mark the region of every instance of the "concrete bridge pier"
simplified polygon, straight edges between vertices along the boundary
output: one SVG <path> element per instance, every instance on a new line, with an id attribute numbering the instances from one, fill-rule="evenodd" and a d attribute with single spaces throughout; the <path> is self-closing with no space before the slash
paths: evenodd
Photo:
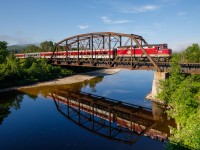
<path id="1" fill-rule="evenodd" d="M 161 89 L 159 88 L 160 84 L 160 81 L 163 80 L 167 79 L 167 78 L 169 74 L 170 73 L 164 72 L 156 72 L 155 70 L 154 75 L 154 77 L 152 85 L 152 91 L 151 95 L 152 93 L 152 98 L 156 99 L 157 96 Z"/>
<path id="2" fill-rule="evenodd" d="M 160 118 L 162 118 L 164 113 L 163 108 L 162 108 L 156 103 L 161 103 L 162 101 L 157 98 L 158 93 L 161 92 L 160 85 L 160 81 L 163 80 L 167 79 L 169 75 L 169 73 L 165 72 L 159 72 L 155 71 L 154 73 L 154 77 L 152 85 L 152 89 L 151 93 L 150 93 L 146 96 L 146 100 L 147 99 L 152 101 L 152 108 L 154 120 L 160 120 Z"/>
<path id="3" fill-rule="evenodd" d="M 154 73 L 154 77 L 152 85 L 152 89 L 151 93 L 149 93 L 146 97 L 146 99 L 151 100 L 157 102 L 159 102 L 159 99 L 157 97 L 158 94 L 161 90 L 159 86 L 160 86 L 160 81 L 163 80 L 167 79 L 169 75 L 169 73 L 165 72 L 159 72 L 155 71 Z"/>

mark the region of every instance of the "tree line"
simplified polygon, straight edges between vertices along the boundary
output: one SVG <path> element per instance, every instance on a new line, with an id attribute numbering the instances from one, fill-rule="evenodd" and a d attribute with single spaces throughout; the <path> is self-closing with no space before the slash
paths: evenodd
<path id="1" fill-rule="evenodd" d="M 19 85 L 24 85 L 41 81 L 46 81 L 48 80 L 70 75 L 74 73 L 72 70 L 63 69 L 63 68 L 56 66 L 52 66 L 51 63 L 50 65 L 46 59 L 37 59 L 33 58 L 21 59 L 16 58 L 13 54 L 8 52 L 7 47 L 8 43 L 4 41 L 0 41 L 0 88 L 4 88 Z M 45 48 L 45 43 L 44 46 Z"/>
<path id="2" fill-rule="evenodd" d="M 192 74 L 191 75 L 180 73 L 181 67 L 179 63 L 183 62 L 194 63 L 200 63 L 200 48 L 198 44 L 193 44 L 183 51 L 178 53 L 174 53 L 170 63 L 172 69 L 171 69 L 169 78 L 161 82 L 160 88 L 162 89 L 158 96 L 160 99 L 164 100 L 167 104 L 171 106 L 171 109 L 167 111 L 168 116 L 175 119 L 178 128 L 172 128 L 172 134 L 170 138 L 170 142 L 166 145 L 168 149 L 200 149 L 200 75 L 196 75 Z"/>
<path id="3" fill-rule="evenodd" d="M 54 51 L 54 50 L 56 43 L 54 43 L 51 41 L 45 41 L 43 42 L 39 43 L 41 44 L 34 44 L 20 45 L 16 45 L 8 46 L 7 48 L 9 52 L 14 53 L 26 53 L 41 52 L 50 52 Z M 60 46 L 59 47 L 58 46 L 59 50 L 64 50 L 64 47 Z"/>
<path id="4" fill-rule="evenodd" d="M 12 87 L 13 86 L 24 85 L 42 81 L 47 81 L 53 79 L 71 75 L 76 73 L 92 71 L 100 68 L 79 67 L 68 67 L 68 69 L 55 66 L 51 65 L 48 60 L 43 58 L 39 59 L 32 58 L 32 57 L 25 59 L 21 59 L 14 57 L 14 53 L 10 53 L 8 50 L 8 43 L 5 41 L 0 41 L 0 88 Z M 28 46 L 27 48 L 22 51 L 26 53 L 31 52 L 47 51 L 51 51 L 55 48 L 53 42 L 49 41 L 45 41 L 40 44 L 40 47 L 33 45 Z M 64 47 L 59 47 L 58 46 L 59 50 L 64 50 Z"/>
<path id="5" fill-rule="evenodd" d="M 29 45 L 25 48 L 22 49 L 22 52 L 25 53 L 40 52 L 44 52 L 53 51 L 54 49 L 54 43 L 51 41 L 45 41 L 39 44 L 41 45 L 39 46 L 33 44 Z"/>

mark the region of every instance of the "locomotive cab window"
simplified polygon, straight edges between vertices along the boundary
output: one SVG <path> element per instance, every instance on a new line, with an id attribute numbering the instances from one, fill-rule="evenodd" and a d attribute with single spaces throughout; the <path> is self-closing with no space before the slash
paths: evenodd
<path id="1" fill-rule="evenodd" d="M 166 43 L 165 45 L 164 43 L 163 48 L 166 49 L 168 48 Z"/>
<path id="2" fill-rule="evenodd" d="M 162 50 L 163 48 L 164 47 L 160 46 L 156 48 L 159 50 Z"/>

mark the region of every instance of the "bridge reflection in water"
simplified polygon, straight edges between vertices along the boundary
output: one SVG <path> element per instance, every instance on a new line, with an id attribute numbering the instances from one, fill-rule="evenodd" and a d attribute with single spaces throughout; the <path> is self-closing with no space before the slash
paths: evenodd
<path id="1" fill-rule="evenodd" d="M 109 139 L 128 144 L 134 143 L 143 135 L 156 140 L 163 141 L 167 139 L 169 135 L 169 130 L 167 121 L 163 118 L 158 120 L 156 120 L 151 109 L 149 109 L 139 106 L 131 104 L 126 103 L 119 101 L 85 93 L 75 93 L 67 91 L 57 91 L 48 95 L 54 100 L 57 110 L 68 119 L 70 120 L 79 126 L 91 132 Z"/>

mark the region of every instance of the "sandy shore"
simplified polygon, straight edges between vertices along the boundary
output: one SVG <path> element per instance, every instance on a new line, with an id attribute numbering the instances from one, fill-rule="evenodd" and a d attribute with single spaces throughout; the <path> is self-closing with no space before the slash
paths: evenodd
<path id="1" fill-rule="evenodd" d="M 11 87 L 11 88 L 0 89 L 0 92 L 4 92 L 13 90 L 17 90 L 27 88 L 36 87 L 52 85 L 53 85 L 70 84 L 79 82 L 83 82 L 83 81 L 92 79 L 93 78 L 107 75 L 111 75 L 116 73 L 122 70 L 120 69 L 103 69 L 95 71 L 94 71 L 72 76 L 66 77 L 59 79 L 57 79 L 50 81 L 38 83 L 26 86 Z"/>

